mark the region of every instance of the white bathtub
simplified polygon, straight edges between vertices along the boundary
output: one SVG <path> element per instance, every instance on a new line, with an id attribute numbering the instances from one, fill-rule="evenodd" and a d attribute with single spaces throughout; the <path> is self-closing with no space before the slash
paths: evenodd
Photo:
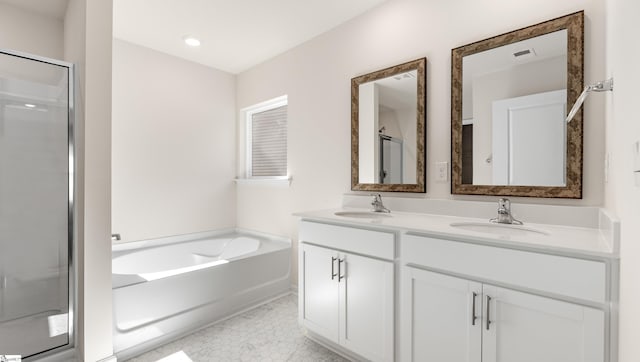
<path id="1" fill-rule="evenodd" d="M 167 342 L 216 321 L 287 292 L 290 287 L 290 240 L 242 232 L 204 233 L 182 237 L 122 244 L 113 246 L 113 286 L 114 348 L 118 359 L 126 359 Z"/>

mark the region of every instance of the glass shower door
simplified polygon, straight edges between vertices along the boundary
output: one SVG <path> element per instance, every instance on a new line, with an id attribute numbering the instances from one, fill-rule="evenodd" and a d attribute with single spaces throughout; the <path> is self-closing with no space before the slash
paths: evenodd
<path id="1" fill-rule="evenodd" d="M 70 66 L 40 58 L 36 59 L 7 52 L 0 52 L 0 355 L 20 355 L 24 358 L 69 344 L 71 339 L 70 279 L 69 268 L 72 240 L 72 192 L 70 132 Z"/>
<path id="2" fill-rule="evenodd" d="M 388 135 L 379 134 L 379 142 L 380 182 L 382 184 L 403 184 L 403 140 L 388 136 Z"/>

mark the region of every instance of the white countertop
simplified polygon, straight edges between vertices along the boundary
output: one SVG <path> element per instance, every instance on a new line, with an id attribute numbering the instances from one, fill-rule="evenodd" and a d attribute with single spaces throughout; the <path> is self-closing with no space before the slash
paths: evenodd
<path id="1" fill-rule="evenodd" d="M 615 259 L 619 258 L 613 247 L 604 236 L 600 229 L 542 224 L 526 223 L 522 227 L 540 231 L 547 234 L 532 233 L 525 235 L 506 235 L 468 230 L 451 226 L 452 223 L 476 223 L 489 224 L 489 220 L 485 219 L 392 211 L 389 217 L 380 217 L 372 219 L 337 216 L 334 212 L 343 211 L 350 211 L 365 212 L 370 210 L 354 208 L 344 208 L 294 213 L 305 220 L 313 220 L 361 227 L 384 228 L 396 231 L 419 233 L 423 235 L 489 245 L 508 247 L 575 257 L 604 259 Z"/>

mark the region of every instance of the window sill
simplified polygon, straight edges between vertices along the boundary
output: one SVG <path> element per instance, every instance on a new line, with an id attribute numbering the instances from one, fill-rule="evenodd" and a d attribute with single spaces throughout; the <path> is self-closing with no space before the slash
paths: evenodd
<path id="1" fill-rule="evenodd" d="M 291 177 L 286 177 L 282 178 L 238 178 L 234 179 L 234 182 L 239 185 L 254 185 L 265 186 L 284 187 L 288 187 L 291 185 L 292 179 Z"/>

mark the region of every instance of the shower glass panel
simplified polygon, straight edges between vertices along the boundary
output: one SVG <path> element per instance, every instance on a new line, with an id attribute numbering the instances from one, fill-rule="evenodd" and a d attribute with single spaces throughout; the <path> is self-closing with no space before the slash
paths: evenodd
<path id="1" fill-rule="evenodd" d="M 403 184 L 403 140 L 381 134 L 379 134 L 379 158 L 380 162 L 379 175 L 379 183 L 384 184 Z"/>
<path id="2" fill-rule="evenodd" d="M 73 240 L 73 165 L 71 94 L 72 65 L 66 63 L 0 50 L 0 355 L 20 355 L 24 358 L 72 344 L 72 288 L 70 268 Z"/>

